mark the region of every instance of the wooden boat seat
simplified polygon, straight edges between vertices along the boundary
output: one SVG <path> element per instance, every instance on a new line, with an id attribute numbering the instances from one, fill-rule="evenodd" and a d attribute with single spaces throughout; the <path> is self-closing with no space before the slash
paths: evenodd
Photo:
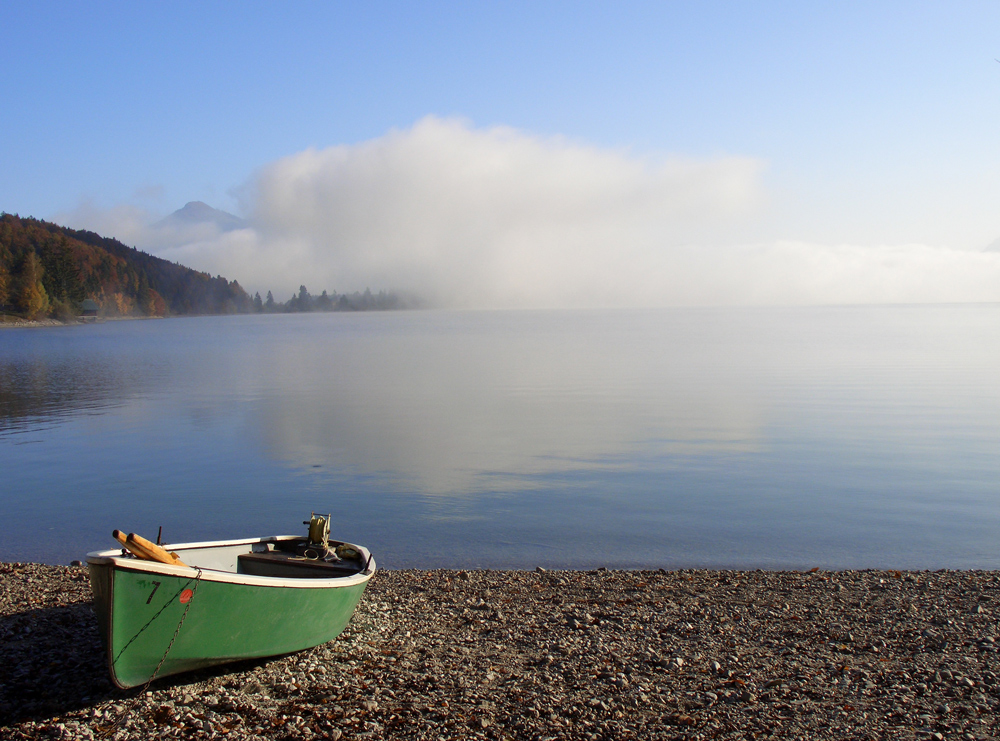
<path id="1" fill-rule="evenodd" d="M 362 565 L 354 562 L 331 562 L 297 557 L 294 553 L 279 551 L 273 551 L 264 553 L 246 553 L 238 556 L 238 573 L 259 576 L 266 576 L 290 578 L 330 578 L 354 575 L 362 571 Z"/>

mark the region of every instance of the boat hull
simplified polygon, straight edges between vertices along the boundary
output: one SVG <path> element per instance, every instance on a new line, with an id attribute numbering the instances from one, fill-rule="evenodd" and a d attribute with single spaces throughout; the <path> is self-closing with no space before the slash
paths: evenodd
<path id="1" fill-rule="evenodd" d="M 107 651 L 111 678 L 118 687 L 127 688 L 144 684 L 154 676 L 161 677 L 240 660 L 288 654 L 330 641 L 342 632 L 350 620 L 375 566 L 371 563 L 364 573 L 348 579 L 284 579 L 212 572 L 204 569 L 162 565 L 128 558 L 88 558 L 98 620 Z"/>

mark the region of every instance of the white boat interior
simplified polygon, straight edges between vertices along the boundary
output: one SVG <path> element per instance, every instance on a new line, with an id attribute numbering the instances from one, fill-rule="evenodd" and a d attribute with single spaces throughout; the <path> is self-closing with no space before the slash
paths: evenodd
<path id="1" fill-rule="evenodd" d="M 217 574 L 244 575 L 254 582 L 260 583 L 255 577 L 301 581 L 340 579 L 355 577 L 367 578 L 375 571 L 375 564 L 370 552 L 363 547 L 330 539 L 326 548 L 318 548 L 305 537 L 286 535 L 237 540 L 171 544 L 162 546 L 179 557 L 184 565 L 171 565 L 140 559 L 123 549 L 119 549 L 89 553 L 88 562 L 95 564 L 113 562 L 117 566 L 172 573 L 176 571 L 189 572 L 193 568 Z M 213 580 L 211 573 L 205 573 L 203 577 Z"/>

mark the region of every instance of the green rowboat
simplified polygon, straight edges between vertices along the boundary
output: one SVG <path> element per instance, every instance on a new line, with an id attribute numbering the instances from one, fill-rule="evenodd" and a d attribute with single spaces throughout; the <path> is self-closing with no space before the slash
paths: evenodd
<path id="1" fill-rule="evenodd" d="M 139 559 L 120 550 L 93 552 L 87 556 L 96 612 L 113 682 L 121 689 L 143 685 L 151 679 L 239 660 L 283 655 L 319 645 L 337 637 L 347 625 L 376 566 L 371 554 L 363 547 L 330 540 L 327 552 L 315 553 L 315 539 L 288 535 L 238 540 L 170 545 L 185 566 Z"/>

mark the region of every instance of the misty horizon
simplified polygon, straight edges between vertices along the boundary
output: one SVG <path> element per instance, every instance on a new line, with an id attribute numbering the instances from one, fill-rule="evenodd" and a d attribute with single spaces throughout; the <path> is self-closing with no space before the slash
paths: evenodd
<path id="1" fill-rule="evenodd" d="M 507 127 L 476 128 L 466 120 L 426 117 L 412 126 L 359 144 L 307 150 L 269 163 L 239 188 L 242 217 L 213 209 L 220 218 L 196 220 L 162 219 L 133 207 L 103 210 L 90 203 L 59 217 L 69 225 L 111 235 L 151 253 L 214 274 L 232 276 L 252 294 L 294 295 L 302 284 L 313 290 L 348 292 L 369 288 L 419 297 L 426 305 L 444 308 L 564 308 L 985 302 L 1000 300 L 1000 252 L 920 244 L 825 244 L 765 236 L 772 195 L 765 185 L 766 163 L 749 157 L 681 158 L 644 156 L 555 137 L 541 137 Z"/>

